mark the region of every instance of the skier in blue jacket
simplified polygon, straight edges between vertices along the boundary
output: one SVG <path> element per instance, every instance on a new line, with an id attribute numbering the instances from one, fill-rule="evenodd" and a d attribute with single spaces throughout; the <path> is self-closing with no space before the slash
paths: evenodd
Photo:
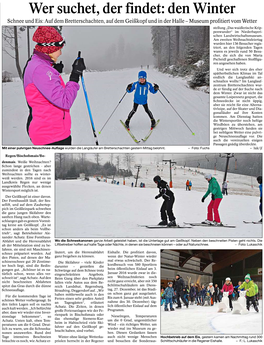
<path id="1" fill-rule="evenodd" d="M 149 116 L 151 120 L 151 127 L 154 128 L 156 124 L 156 122 L 151 111 L 149 110 L 147 102 L 148 95 L 148 91 L 149 91 L 154 94 L 159 90 L 159 86 L 156 84 L 152 85 L 151 83 L 147 82 L 147 73 L 144 71 L 140 71 L 138 75 L 138 81 L 133 83 L 129 84 L 126 91 L 129 93 L 133 92 L 135 89 L 134 99 L 134 103 L 133 108 L 129 114 L 127 119 L 125 122 L 126 127 L 129 129 L 129 124 L 132 117 L 135 113 L 137 111 L 138 105 L 142 105 L 144 107 L 145 111 Z"/>

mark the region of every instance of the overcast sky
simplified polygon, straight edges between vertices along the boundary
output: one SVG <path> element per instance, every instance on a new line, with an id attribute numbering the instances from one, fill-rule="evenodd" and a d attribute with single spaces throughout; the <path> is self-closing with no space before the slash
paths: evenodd
<path id="1" fill-rule="evenodd" d="M 133 164 L 138 164 L 147 165 L 152 164 L 154 165 L 169 164 L 161 161 L 166 160 L 171 160 L 172 162 L 176 162 L 178 166 L 194 167 L 194 168 L 198 167 L 206 169 L 212 169 L 217 168 L 217 170 L 224 171 L 226 166 L 226 154 L 222 152 L 221 157 L 218 153 L 196 154 L 176 154 L 178 153 L 170 154 L 164 154 L 160 153 L 154 154 L 140 154 L 136 153 L 138 154 L 133 154 L 134 159 Z M 241 174 L 243 175 L 254 176 L 262 175 L 262 155 L 254 153 L 237 153 L 229 160 L 229 172 Z M 101 162 L 103 164 L 108 161 L 110 161 L 110 154 L 100 154 Z M 122 158 L 125 154 L 119 154 L 122 163 Z M 94 155 L 91 155 L 91 159 L 93 162 Z M 114 157 L 118 156 L 114 153 Z"/>
<path id="2" fill-rule="evenodd" d="M 79 50 L 81 51 L 88 69 L 103 70 L 117 69 L 131 67 L 139 67 L 153 64 L 151 37 L 151 32 L 150 27 L 141 26 L 139 27 L 124 26 L 110 27 L 103 26 L 99 27 L 87 27 L 82 26 L 78 27 L 69 26 L 65 26 L 61 32 L 66 41 L 66 45 L 63 49 L 61 59 L 65 66 L 65 72 L 70 72 L 72 63 L 77 56 Z M 26 31 L 20 33 L 19 47 L 20 59 L 20 66 L 23 69 L 27 59 L 27 54 Z M 6 70 L 16 75 L 15 60 L 3 52 L 3 70 Z M 37 28 L 30 29 L 31 39 L 31 50 L 32 52 L 35 44 L 32 40 L 33 34 Z"/>

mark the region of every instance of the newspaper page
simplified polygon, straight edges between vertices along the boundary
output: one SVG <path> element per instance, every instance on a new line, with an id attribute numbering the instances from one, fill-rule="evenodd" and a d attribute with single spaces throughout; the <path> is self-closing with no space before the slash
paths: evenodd
<path id="1" fill-rule="evenodd" d="M 262 265 L 263 73 L 263 12 L 260 0 L 227 2 L 157 1 L 27 1 L 14 2 L 3 0 L 1 6 L 2 83 L 1 112 L 1 321 L 0 344 L 30 343 L 63 344 L 90 343 L 165 343 L 263 343 Z"/>

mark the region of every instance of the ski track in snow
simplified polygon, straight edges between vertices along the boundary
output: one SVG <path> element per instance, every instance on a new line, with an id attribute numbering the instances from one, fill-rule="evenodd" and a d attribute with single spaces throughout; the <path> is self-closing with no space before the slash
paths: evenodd
<path id="1" fill-rule="evenodd" d="M 164 312 L 164 306 L 161 307 L 161 334 L 165 335 L 180 334 L 222 334 L 235 334 L 239 335 L 246 334 L 262 334 L 262 301 L 260 301 L 259 313 L 254 311 L 253 307 L 251 307 L 249 313 L 243 315 L 228 313 L 218 313 L 218 304 L 211 306 L 205 306 L 189 305 L 188 309 L 183 306 L 181 309 L 177 309 L 173 311 Z M 177 306 L 174 303 L 174 308 Z"/>
<path id="2" fill-rule="evenodd" d="M 238 175 L 229 173 L 229 192 L 238 194 L 225 196 L 219 207 L 220 217 L 224 224 L 237 225 L 235 229 L 215 227 L 195 227 L 187 229 L 168 228 L 158 229 L 148 229 L 137 225 L 156 225 L 160 220 L 160 208 L 162 204 L 162 199 L 154 200 L 159 191 L 153 185 L 152 179 L 156 166 L 145 166 L 149 174 L 144 178 L 144 169 L 142 168 L 138 185 L 142 182 L 146 183 L 146 188 L 131 188 L 131 183 L 134 179 L 126 179 L 126 185 L 122 185 L 122 178 L 116 179 L 120 181 L 119 185 L 98 181 L 92 178 L 88 181 L 73 180 L 64 181 L 60 180 L 56 181 L 56 236 L 61 237 L 155 237 L 183 237 L 206 238 L 212 237 L 225 238 L 254 238 L 262 236 L 262 224 L 245 224 L 242 220 L 258 220 L 260 216 L 258 208 L 259 200 L 257 186 L 253 191 L 248 184 L 249 176 Z M 174 179 L 176 188 L 172 188 L 176 198 L 174 206 L 174 213 L 179 224 L 186 222 L 199 222 L 206 219 L 207 206 L 211 199 L 210 195 L 202 204 L 201 199 L 207 189 L 207 183 L 201 175 L 191 175 L 190 171 L 186 177 L 183 169 L 177 169 L 177 175 Z M 191 178 L 194 188 L 191 192 L 185 191 L 185 181 Z M 219 181 L 224 173 L 218 172 L 217 178 Z M 165 172 L 163 178 L 168 181 Z"/>
<path id="3" fill-rule="evenodd" d="M 180 78 L 172 78 L 153 69 L 147 70 L 149 82 L 158 84 L 160 89 L 183 119 L 196 135 L 194 136 L 159 92 L 153 95 L 149 92 L 148 99 L 149 107 L 153 114 L 155 119 L 160 119 L 160 123 L 146 143 L 135 144 L 119 122 L 120 118 L 124 122 L 132 108 L 134 93 L 127 94 L 119 105 L 116 111 L 107 124 L 100 135 L 98 134 L 124 94 L 128 84 L 137 80 L 139 68 L 132 68 L 113 71 L 84 73 L 84 78 L 92 114 L 100 145 L 121 145 L 125 146 L 142 145 L 181 145 L 185 146 L 196 145 L 209 145 L 209 94 L 187 88 L 186 81 Z M 21 81 L 3 84 L 3 145 L 32 145 L 25 130 L 28 114 L 28 110 Z M 71 109 L 73 145 L 95 145 L 89 117 L 82 86 L 80 81 L 80 89 L 76 99 Z M 143 107 L 139 106 L 130 123 L 131 130 L 137 139 L 142 139 L 147 133 L 150 127 L 150 120 Z M 66 83 L 69 79 L 69 75 L 61 75 Z"/>

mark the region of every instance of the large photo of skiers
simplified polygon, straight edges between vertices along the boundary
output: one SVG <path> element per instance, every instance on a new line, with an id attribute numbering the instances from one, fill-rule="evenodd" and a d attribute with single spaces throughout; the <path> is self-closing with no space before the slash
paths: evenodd
<path id="1" fill-rule="evenodd" d="M 3 145 L 65 145 L 146 145 L 209 145 L 209 26 L 140 27 L 130 26 L 103 27 L 45 26 L 3 26 L 2 31 L 3 53 L 3 72 L 2 76 L 3 96 Z"/>
<path id="2" fill-rule="evenodd" d="M 160 297 L 161 319 L 161 334 L 260 334 L 262 330 L 262 250 L 201 250 L 167 249 L 161 251 L 161 284 Z"/>
<path id="3" fill-rule="evenodd" d="M 262 154 L 231 154 L 137 154 L 127 153 L 121 154 L 57 153 L 56 156 L 55 177 L 56 221 L 56 236 L 61 237 L 205 237 L 235 238 L 262 237 Z"/>

